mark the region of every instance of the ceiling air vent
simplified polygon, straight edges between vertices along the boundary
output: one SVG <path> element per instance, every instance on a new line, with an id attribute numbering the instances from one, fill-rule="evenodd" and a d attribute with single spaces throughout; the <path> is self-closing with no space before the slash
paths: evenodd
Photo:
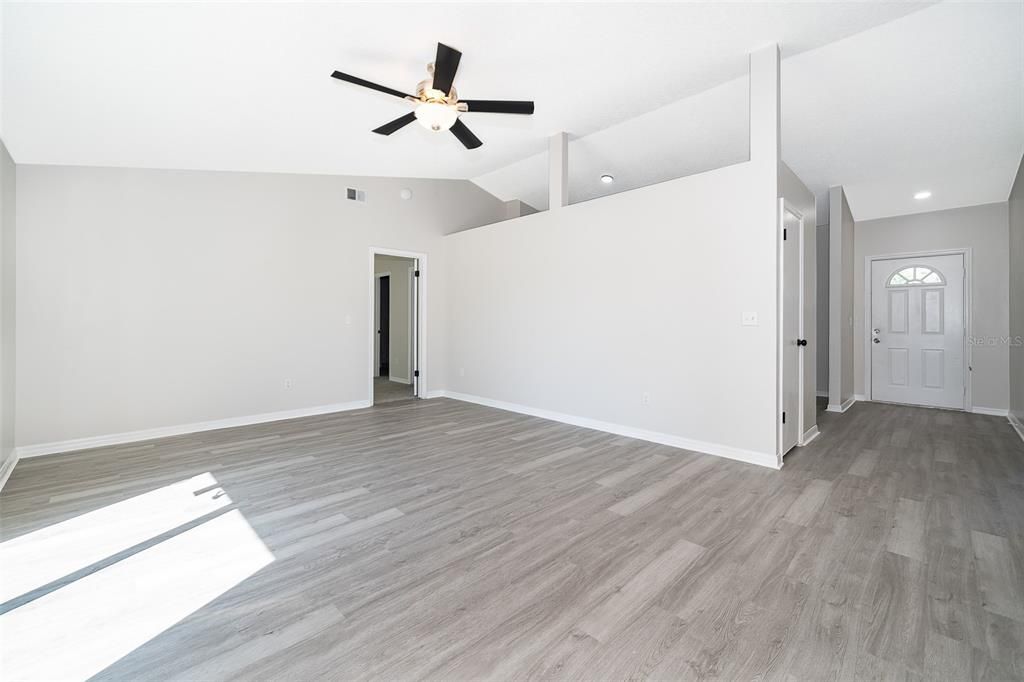
<path id="1" fill-rule="evenodd" d="M 366 202 L 366 194 L 365 190 L 358 189 L 349 187 L 346 191 L 346 196 L 348 200 L 362 202 Z"/>

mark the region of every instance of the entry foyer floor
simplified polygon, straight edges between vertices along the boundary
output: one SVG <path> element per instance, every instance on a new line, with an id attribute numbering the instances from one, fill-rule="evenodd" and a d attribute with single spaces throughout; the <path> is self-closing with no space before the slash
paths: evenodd
<path id="1" fill-rule="evenodd" d="M 1019 679 L 1024 676 L 1024 445 L 1003 418 L 861 402 L 844 415 L 822 414 L 820 439 L 790 454 L 781 472 L 445 399 L 435 399 L 22 461 L 2 494 L 2 666 L 8 679 L 69 677 L 125 680 L 515 678 L 598 679 Z"/>

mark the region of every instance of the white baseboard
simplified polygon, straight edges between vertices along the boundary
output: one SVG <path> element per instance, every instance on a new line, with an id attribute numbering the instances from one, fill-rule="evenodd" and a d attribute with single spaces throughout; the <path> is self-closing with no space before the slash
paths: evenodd
<path id="1" fill-rule="evenodd" d="M 20 458 L 16 449 L 12 451 L 9 461 L 0 472 L 0 492 L 2 490 L 12 473 Z"/>
<path id="2" fill-rule="evenodd" d="M 408 385 L 412 382 L 407 378 L 398 377 L 393 375 L 389 375 L 388 380 L 394 382 Z"/>
<path id="3" fill-rule="evenodd" d="M 857 402 L 864 402 L 868 400 L 867 396 L 864 394 L 854 394 L 853 396 L 853 400 Z"/>
<path id="4" fill-rule="evenodd" d="M 840 405 L 830 404 L 827 406 L 826 410 L 830 412 L 843 413 L 849 409 L 858 399 L 863 400 L 863 395 L 859 398 L 855 395 Z"/>
<path id="5" fill-rule="evenodd" d="M 15 451 L 18 458 L 27 458 L 130 443 L 199 432 L 257 424 L 372 407 L 372 401 L 362 400 L 343 403 L 254 415 L 128 432 L 16 447 Z"/>
<path id="6" fill-rule="evenodd" d="M 1016 431 L 1024 442 L 1024 424 L 1012 412 L 1008 412 L 1007 418 L 1010 423 Z"/>
<path id="7" fill-rule="evenodd" d="M 1008 417 L 1009 413 L 1008 409 L 1000 408 L 992 408 L 981 406 L 972 406 L 969 411 L 972 413 L 977 414 L 995 416 L 1004 417 Z"/>
<path id="8" fill-rule="evenodd" d="M 661 444 L 701 453 L 713 455 L 775 469 L 782 468 L 777 455 L 748 450 L 720 444 L 694 440 L 671 434 L 653 431 L 572 415 L 461 393 L 441 390 L 428 392 L 428 398 L 443 397 L 537 417 L 581 427 Z"/>
<path id="9" fill-rule="evenodd" d="M 808 445 L 820 435 L 820 432 L 817 426 L 818 425 L 814 425 L 803 434 L 798 445 L 802 447 Z"/>

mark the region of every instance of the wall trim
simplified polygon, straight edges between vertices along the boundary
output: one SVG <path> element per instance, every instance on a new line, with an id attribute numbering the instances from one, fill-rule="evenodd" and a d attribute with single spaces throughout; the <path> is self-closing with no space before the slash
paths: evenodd
<path id="1" fill-rule="evenodd" d="M 775 469 L 782 468 L 778 455 L 771 453 L 765 453 L 713 443 L 689 439 L 681 436 L 648 430 L 521 405 L 468 394 L 442 390 L 427 393 L 429 398 L 442 397 L 537 417 L 581 427 L 661 444 Z"/>
<path id="2" fill-rule="evenodd" d="M 798 445 L 801 447 L 809 445 L 813 441 L 821 434 L 816 424 L 814 425 L 803 434 Z"/>
<path id="3" fill-rule="evenodd" d="M 16 447 L 15 453 L 18 458 L 27 458 L 78 451 L 100 447 L 125 444 L 199 432 L 245 426 L 372 407 L 372 400 L 360 400 L 344 403 L 331 404 L 305 408 L 186 424 L 61 441 Z"/>
<path id="4" fill-rule="evenodd" d="M 1007 418 L 1011 425 L 1015 430 L 1024 442 L 1024 425 L 1013 413 L 1008 411 Z"/>
<path id="5" fill-rule="evenodd" d="M 858 396 L 854 395 L 840 405 L 830 404 L 827 406 L 826 411 L 837 413 L 844 413 L 858 400 Z M 862 400 L 863 396 L 860 397 Z"/>
<path id="6" fill-rule="evenodd" d="M 1009 410 L 1004 408 L 994 408 L 979 406 L 973 406 L 967 411 L 976 414 L 1005 417 L 1009 417 Z"/>
<path id="7" fill-rule="evenodd" d="M 5 469 L 0 475 L 0 491 L 1 491 L 9 479 L 20 459 L 20 457 L 16 449 L 10 455 L 8 464 Z"/>

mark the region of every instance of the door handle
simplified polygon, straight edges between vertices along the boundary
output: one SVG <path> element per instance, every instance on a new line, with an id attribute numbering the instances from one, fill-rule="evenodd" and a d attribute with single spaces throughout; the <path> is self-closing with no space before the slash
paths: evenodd
<path id="1" fill-rule="evenodd" d="M 872 341 L 873 343 L 878 344 L 880 343 L 880 339 L 876 337 L 872 339 Z"/>
<path id="2" fill-rule="evenodd" d="M 806 339 L 798 339 L 795 343 L 799 346 L 807 346 L 808 342 Z"/>

